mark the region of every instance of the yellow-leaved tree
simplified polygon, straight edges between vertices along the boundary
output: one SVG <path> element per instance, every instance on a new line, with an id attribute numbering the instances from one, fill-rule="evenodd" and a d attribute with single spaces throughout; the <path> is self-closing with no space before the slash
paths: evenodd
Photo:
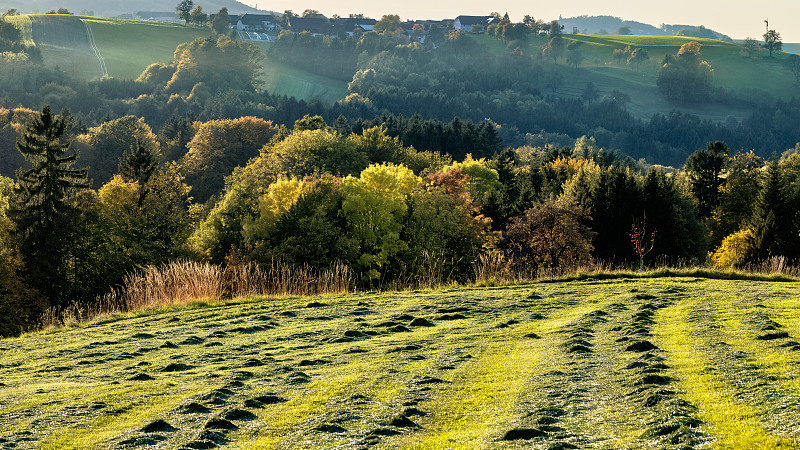
<path id="1" fill-rule="evenodd" d="M 405 166 L 390 164 L 373 164 L 361 172 L 359 177 L 348 176 L 342 183 L 343 200 L 342 211 L 355 236 L 360 242 L 361 255 L 358 262 L 369 280 L 375 280 L 381 277 L 381 271 L 393 256 L 408 248 L 408 243 L 401 240 L 402 221 L 408 210 L 407 198 L 420 183 L 421 179 Z"/>
<path id="2" fill-rule="evenodd" d="M 721 245 L 714 252 L 711 257 L 716 266 L 722 268 L 733 268 L 743 266 L 748 260 L 754 252 L 754 244 L 755 236 L 752 229 L 748 228 L 744 228 L 724 238 Z"/>
<path id="3" fill-rule="evenodd" d="M 192 195 L 202 203 L 212 195 L 220 192 L 224 187 L 224 178 L 230 174 L 235 167 L 244 165 L 252 158 L 258 156 L 261 148 L 277 133 L 278 129 L 272 122 L 254 117 L 242 117 L 237 119 L 224 119 L 211 121 L 200 124 L 194 137 L 187 145 L 188 151 L 181 162 L 181 169 L 185 175 L 188 183 L 193 188 Z"/>
<path id="4" fill-rule="evenodd" d="M 247 242 L 253 243 L 268 238 L 278 220 L 294 206 L 302 195 L 309 190 L 309 184 L 296 178 L 279 180 L 269 186 L 266 193 L 260 196 L 258 200 L 258 216 L 252 219 L 246 218 L 243 223 L 243 234 Z"/>

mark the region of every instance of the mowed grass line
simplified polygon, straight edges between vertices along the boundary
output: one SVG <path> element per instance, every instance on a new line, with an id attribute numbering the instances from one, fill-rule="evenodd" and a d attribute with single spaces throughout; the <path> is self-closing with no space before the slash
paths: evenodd
<path id="1" fill-rule="evenodd" d="M 388 380 L 378 380 L 373 377 L 386 368 L 372 361 L 359 364 L 349 364 L 333 371 L 328 370 L 323 375 L 323 379 L 317 378 L 299 391 L 281 393 L 287 397 L 287 402 L 278 404 L 257 412 L 261 426 L 243 431 L 238 437 L 240 442 L 233 444 L 233 448 L 252 449 L 320 448 L 325 446 L 326 440 L 330 446 L 338 436 L 321 433 L 309 433 L 306 425 L 324 423 L 325 414 L 336 400 L 342 400 L 354 392 L 378 395 L 389 395 L 400 386 Z M 379 406 L 382 402 L 373 402 L 370 412 Z"/>
<path id="2" fill-rule="evenodd" d="M 403 443 L 401 447 L 416 449 L 440 448 L 457 449 L 487 448 L 496 441 L 515 418 L 511 407 L 515 399 L 524 389 L 532 368 L 536 367 L 538 353 L 534 347 L 536 343 L 514 343 L 506 340 L 494 344 L 482 351 L 475 361 L 471 361 L 453 374 L 453 387 L 445 392 L 443 396 L 426 403 L 434 407 L 429 417 L 420 421 L 424 428 L 423 432 L 410 437 L 409 441 Z"/>
<path id="3" fill-rule="evenodd" d="M 780 352 L 776 343 L 753 342 L 747 299 L 759 299 L 795 339 L 800 302 L 794 300 L 798 284 L 677 278 L 569 281 L 496 288 L 347 295 L 307 298 L 270 298 L 152 312 L 0 341 L 0 394 L 0 436 L 22 448 L 116 448 L 125 440 L 147 437 L 141 427 L 161 418 L 177 428 L 155 447 L 179 448 L 200 439 L 208 421 L 239 407 L 251 411 L 257 418 L 235 422 L 240 429 L 229 432 L 224 448 L 354 448 L 374 444 L 378 448 L 539 448 L 568 443 L 581 448 L 657 448 L 668 443 L 642 434 L 670 416 L 669 404 L 646 410 L 630 393 L 640 373 L 622 368 L 637 357 L 617 341 L 617 326 L 625 326 L 642 303 L 670 300 L 656 315 L 652 341 L 663 350 L 674 391 L 699 409 L 706 430 L 717 438 L 698 445 L 725 448 L 785 448 L 799 445 L 769 425 L 770 421 L 794 422 L 775 406 L 781 403 L 757 395 L 752 402 L 741 396 L 743 385 L 732 386 L 731 375 L 741 369 L 758 384 L 780 383 L 778 391 L 793 393 L 795 365 L 788 366 L 781 381 L 779 363 L 759 370 L 741 365 L 723 366 L 727 346 L 713 345 L 724 340 L 733 345 Z M 543 440 L 501 441 L 510 429 L 535 427 L 543 406 L 564 408 L 559 424 L 564 434 L 554 431 Z M 212 390 L 228 387 L 234 394 L 207 414 L 185 414 L 182 408 L 190 402 L 210 402 Z M 566 344 L 576 330 L 585 327 L 591 332 L 592 353 L 569 353 Z M 386 332 L 388 321 L 410 324 L 406 315 L 431 319 L 435 326 L 414 327 L 404 332 Z M 387 426 L 410 403 L 426 415 L 409 415 L 421 428 Z M 259 407 L 245 405 L 259 395 L 278 395 L 287 401 Z M 375 335 L 347 342 L 337 341 L 349 330 L 378 331 Z M 465 308 L 464 317 L 453 321 L 436 318 L 456 306 Z M 193 367 L 187 371 L 163 372 L 169 362 L 184 362 Z M 292 384 L 290 375 L 297 370 L 308 373 L 308 382 Z M 401 434 L 373 439 L 375 431 L 388 428 Z M 339 424 L 345 432 L 324 432 L 318 425 Z M 149 373 L 157 379 L 133 382 L 131 375 Z M 235 330 L 258 325 L 275 327 L 246 333 Z M 608 321 L 586 322 L 602 309 Z M 181 342 L 192 336 L 206 339 L 201 345 Z M 180 345 L 179 349 L 160 348 L 167 339 Z M 418 381 L 431 376 L 444 380 L 426 385 Z M 301 360 L 326 360 L 322 365 L 303 365 Z M 246 365 L 254 357 L 264 364 Z M 400 350 L 414 343 L 417 349 Z"/>
<path id="4" fill-rule="evenodd" d="M 41 449 L 77 449 L 100 448 L 106 447 L 109 441 L 120 436 L 143 427 L 157 417 L 164 415 L 194 395 L 202 391 L 197 388 L 176 387 L 173 383 L 156 382 L 145 388 L 136 389 L 128 388 L 119 393 L 125 400 L 114 404 L 116 414 L 104 414 L 59 430 L 41 443 Z M 109 400 L 106 396 L 94 397 L 95 401 Z M 96 396 L 97 392 L 91 393 Z"/>
<path id="5" fill-rule="evenodd" d="M 769 434 L 760 423 L 760 414 L 756 408 L 733 399 L 729 393 L 730 389 L 726 382 L 717 378 L 707 370 L 711 365 L 711 356 L 702 351 L 699 345 L 703 335 L 703 324 L 692 321 L 689 316 L 704 302 L 715 301 L 708 297 L 693 296 L 687 297 L 657 313 L 653 332 L 656 345 L 667 351 L 666 361 L 678 380 L 677 386 L 686 390 L 680 395 L 699 408 L 699 417 L 705 422 L 704 426 L 709 434 L 718 439 L 714 444 L 718 448 L 764 449 L 797 448 L 800 443 L 794 440 Z"/>
<path id="6" fill-rule="evenodd" d="M 789 436 L 795 440 L 795 445 L 800 445 L 797 439 L 800 435 L 800 418 L 798 414 L 800 410 L 800 379 L 797 375 L 800 364 L 800 352 L 784 345 L 791 339 L 800 339 L 800 330 L 786 325 L 799 323 L 797 312 L 800 305 L 796 299 L 797 285 L 792 289 L 785 285 L 772 289 L 773 297 L 762 303 L 754 289 L 752 295 L 747 288 L 737 292 L 725 292 L 714 305 L 721 326 L 715 331 L 722 335 L 722 339 L 729 345 L 732 352 L 742 352 L 748 356 L 747 360 L 758 380 L 769 380 L 768 386 L 763 384 L 754 388 L 746 388 L 738 396 L 758 401 L 761 416 L 770 416 L 769 420 L 763 421 L 763 426 L 771 433 Z M 767 333 L 785 330 L 789 332 L 789 338 L 769 339 L 758 339 Z M 783 328 L 764 330 L 760 328 L 767 324 L 764 319 L 778 322 Z M 788 317 L 780 312 L 789 312 Z"/>
<path id="7" fill-rule="evenodd" d="M 31 16 L 27 15 L 18 15 L 14 16 L 6 16 L 4 20 L 12 24 L 20 30 L 22 43 L 27 46 L 35 46 L 36 44 L 33 38 L 32 29 L 32 23 Z"/>
<path id="8" fill-rule="evenodd" d="M 420 423 L 424 430 L 401 441 L 401 448 L 424 449 L 436 448 L 459 449 L 491 448 L 511 444 L 500 440 L 505 432 L 513 428 L 526 412 L 524 400 L 537 390 L 534 379 L 546 372 L 564 368 L 564 362 L 558 356 L 561 352 L 556 348 L 561 339 L 555 333 L 565 325 L 598 307 L 598 302 L 588 301 L 577 306 L 561 309 L 548 319 L 515 327 L 510 331 L 500 331 L 482 337 L 481 341 L 488 343 L 479 354 L 452 374 L 453 383 L 437 398 L 425 403 L 425 409 L 434 412 Z M 528 333 L 539 333 L 542 339 L 527 339 L 522 336 Z"/>
<path id="9" fill-rule="evenodd" d="M 33 40 L 41 51 L 45 65 L 52 68 L 56 67 L 73 77 L 86 80 L 97 79 L 103 75 L 99 61 L 90 47 L 85 27 L 79 17 L 59 15 L 35 15 L 30 16 Z"/>

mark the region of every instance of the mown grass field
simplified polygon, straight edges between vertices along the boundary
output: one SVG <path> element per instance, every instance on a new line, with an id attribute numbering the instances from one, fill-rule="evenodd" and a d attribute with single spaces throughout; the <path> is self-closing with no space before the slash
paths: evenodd
<path id="1" fill-rule="evenodd" d="M 193 306 L 108 319 L 69 329 L 29 334 L 0 342 L 0 446 L 11 448 L 421 448 L 633 448 L 796 448 L 800 446 L 800 284 L 792 282 L 728 281 L 686 277 L 555 282 L 495 288 L 456 288 L 448 290 L 294 298 L 262 298 Z"/>
<path id="2" fill-rule="evenodd" d="M 177 25 L 66 15 L 23 15 L 9 18 L 23 30 L 23 36 L 28 43 L 34 43 L 41 49 L 45 65 L 52 67 L 57 66 L 76 78 L 85 79 L 96 79 L 102 76 L 100 63 L 90 46 L 85 25 L 82 20 L 89 22 L 98 48 L 106 64 L 110 76 L 134 80 L 149 64 L 159 61 L 167 62 L 172 60 L 175 49 L 179 44 L 210 35 L 207 29 Z"/>

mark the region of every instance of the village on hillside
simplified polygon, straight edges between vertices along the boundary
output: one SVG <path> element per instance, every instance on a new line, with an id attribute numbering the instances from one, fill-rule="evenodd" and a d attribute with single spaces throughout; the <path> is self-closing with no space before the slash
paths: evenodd
<path id="1" fill-rule="evenodd" d="M 274 14 L 252 14 L 230 15 L 230 28 L 239 32 L 239 36 L 244 40 L 273 41 L 281 31 L 288 30 L 297 33 L 308 32 L 315 36 L 327 36 L 338 37 L 346 35 L 352 36 L 371 31 L 379 21 L 359 14 L 352 14 L 348 17 L 333 16 L 329 18 L 315 11 L 307 11 L 301 16 L 288 13 L 282 15 Z M 498 24 L 503 20 L 508 20 L 508 15 L 502 16 L 494 13 L 486 16 L 460 15 L 453 19 L 431 20 L 408 20 L 400 22 L 400 27 L 410 38 L 423 43 L 430 30 L 439 27 L 443 30 L 464 32 L 478 34 L 483 33 L 493 24 Z M 138 11 L 133 13 L 120 15 L 116 18 L 144 21 L 179 23 L 183 22 L 175 12 Z M 542 32 L 547 33 L 550 28 L 542 26 Z"/>

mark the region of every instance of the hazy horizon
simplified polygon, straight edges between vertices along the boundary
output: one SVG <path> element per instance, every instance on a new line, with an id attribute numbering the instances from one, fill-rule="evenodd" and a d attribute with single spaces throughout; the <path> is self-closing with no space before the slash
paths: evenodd
<path id="1" fill-rule="evenodd" d="M 535 18 L 547 21 L 564 17 L 608 15 L 658 26 L 662 23 L 697 26 L 702 25 L 736 39 L 748 37 L 760 39 L 765 31 L 764 19 L 769 19 L 770 28 L 779 32 L 786 43 L 800 43 L 800 29 L 795 22 L 800 16 L 800 1 L 779 0 L 760 10 L 741 1 L 729 2 L 721 16 L 717 2 L 679 0 L 673 1 L 669 9 L 653 7 L 651 3 L 628 0 L 615 0 L 603 3 L 586 0 L 577 0 L 564 4 L 542 4 L 534 6 L 520 0 L 508 0 L 490 3 L 467 0 L 459 2 L 437 2 L 410 0 L 396 6 L 391 6 L 373 1 L 357 0 L 333 4 L 322 0 L 308 0 L 301 2 L 286 0 L 239 0 L 243 3 L 263 9 L 280 12 L 289 9 L 298 14 L 307 9 L 316 9 L 328 16 L 335 14 L 346 16 L 351 13 L 361 13 L 377 19 L 386 14 L 398 14 L 403 19 L 438 19 L 453 18 L 459 15 L 484 15 L 494 11 L 508 13 L 512 20 L 519 21 L 528 13 Z"/>

